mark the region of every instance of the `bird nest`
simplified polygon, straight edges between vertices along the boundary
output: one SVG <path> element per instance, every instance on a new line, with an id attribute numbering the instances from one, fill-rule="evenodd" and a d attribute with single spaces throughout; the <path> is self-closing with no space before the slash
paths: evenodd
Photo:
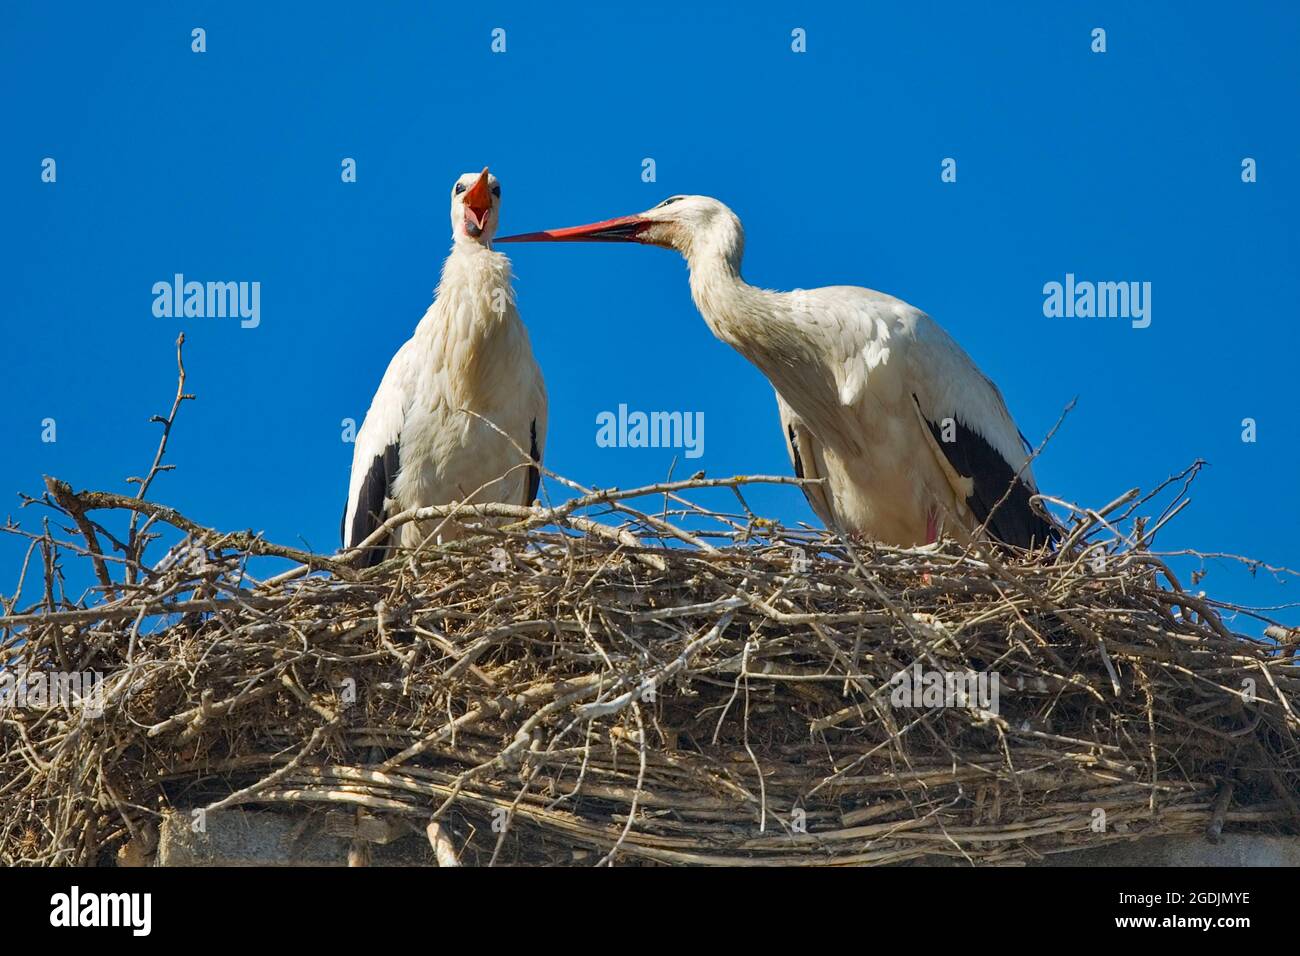
<path id="1" fill-rule="evenodd" d="M 0 660 L 9 674 L 97 673 L 96 694 L 0 709 L 0 863 L 108 864 L 129 845 L 148 850 L 163 812 L 225 809 L 352 814 L 427 830 L 445 864 L 877 864 L 941 858 L 982 864 L 1032 861 L 1048 854 L 1153 835 L 1298 830 L 1300 668 L 1287 641 L 1234 634 L 1215 600 L 1184 590 L 1143 534 L 1135 492 L 1099 511 L 1077 510 L 1058 554 L 1007 554 L 992 548 L 893 549 L 757 519 L 741 493 L 752 479 L 695 480 L 630 491 L 585 491 L 556 507 L 425 508 L 418 516 L 459 523 L 470 535 L 356 571 L 349 560 L 277 547 L 250 533 L 222 534 L 137 497 L 81 492 L 53 480 L 40 500 L 57 518 L 31 537 L 28 572 L 46 587 L 32 608 L 0 607 Z M 137 531 L 175 526 L 186 538 L 152 567 L 138 560 Z M 86 602 L 63 600 L 59 587 L 65 562 L 86 561 L 100 581 Z M 727 512 L 688 503 L 707 489 L 737 503 Z M 253 577 L 258 560 L 288 559 L 274 577 Z M 109 532 L 114 516 L 131 520 L 131 539 L 119 543 Z"/>

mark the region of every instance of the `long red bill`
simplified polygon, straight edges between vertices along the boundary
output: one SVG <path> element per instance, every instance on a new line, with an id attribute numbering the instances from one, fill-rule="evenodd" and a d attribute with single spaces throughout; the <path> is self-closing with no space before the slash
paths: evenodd
<path id="1" fill-rule="evenodd" d="M 621 217 L 583 225 L 522 234 L 498 238 L 496 242 L 637 242 L 640 233 L 650 225 L 650 221 L 634 215 Z"/>

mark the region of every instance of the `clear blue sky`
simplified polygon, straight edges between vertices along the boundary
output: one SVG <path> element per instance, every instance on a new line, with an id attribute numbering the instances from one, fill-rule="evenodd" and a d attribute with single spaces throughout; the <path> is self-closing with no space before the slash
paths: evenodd
<path id="1" fill-rule="evenodd" d="M 261 529 L 273 540 L 334 549 L 352 448 L 340 440 L 342 418 L 362 416 L 389 358 L 425 311 L 448 245 L 447 192 L 458 174 L 489 164 L 502 181 L 505 231 L 531 230 L 638 211 L 677 191 L 714 194 L 742 216 L 747 232 L 746 279 L 771 288 L 861 284 L 902 297 L 940 320 L 1002 388 L 1022 429 L 1036 443 L 1075 395 L 1080 404 L 1036 468 L 1044 491 L 1099 506 L 1132 485 L 1151 486 L 1200 456 L 1211 462 L 1162 545 L 1239 553 L 1300 566 L 1300 433 L 1296 389 L 1300 175 L 1300 12 L 1281 3 L 855 4 L 748 3 L 743 19 L 704 3 L 627 5 L 176 2 L 74 7 L 21 0 L 0 11 L 0 88 L 5 89 L 0 184 L 6 361 L 0 392 L 0 493 L 38 492 L 42 473 L 110 491 L 147 467 L 174 385 L 173 340 L 184 329 L 194 402 L 185 406 L 155 497 L 214 527 Z M 690 302 L 683 262 L 664 250 L 619 246 L 512 246 L 518 298 L 551 392 L 549 467 L 591 485 L 631 487 L 666 475 L 673 450 L 597 448 L 595 415 L 618 406 L 705 412 L 705 455 L 677 472 L 790 472 L 769 387 L 756 370 L 711 337 Z M 247 330 L 231 319 L 155 318 L 151 286 L 179 272 L 193 279 L 261 282 L 261 326 Z M 1070 272 L 1082 279 L 1152 282 L 1152 323 L 1044 317 L 1042 286 Z M 1203 586 L 1217 596 L 1266 606 L 1300 599 L 1297 590 L 1216 562 Z M 814 520 L 795 489 L 753 492 L 751 502 L 785 520 Z M 21 547 L 0 539 L 0 588 L 12 588 Z M 342 158 L 357 159 L 358 182 L 340 182 Z M 1242 158 L 1258 160 L 1258 183 L 1242 183 Z M 957 159 L 957 183 L 940 182 L 943 158 Z M 1092 28 L 1107 30 L 1105 54 L 1090 52 Z M 207 53 L 191 52 L 192 28 L 206 29 Z M 791 52 L 792 29 L 806 29 L 807 53 Z M 43 158 L 57 160 L 57 182 L 41 182 Z M 57 442 L 42 443 L 42 419 L 57 420 Z M 1257 442 L 1240 440 L 1246 417 L 1257 420 Z M 645 157 L 656 160 L 657 183 L 641 181 Z M 491 52 L 496 27 L 506 29 L 506 53 Z"/>

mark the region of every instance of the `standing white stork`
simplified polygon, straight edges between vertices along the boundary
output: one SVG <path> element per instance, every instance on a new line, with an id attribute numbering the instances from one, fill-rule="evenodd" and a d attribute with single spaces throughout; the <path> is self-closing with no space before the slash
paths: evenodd
<path id="1" fill-rule="evenodd" d="M 499 219 L 500 185 L 485 167 L 480 174 L 467 173 L 458 179 L 450 197 L 453 244 L 432 303 L 411 337 L 392 358 L 356 438 L 348 497 L 342 524 L 343 547 L 356 547 L 389 516 L 410 508 L 457 502 L 503 502 L 528 506 L 536 498 L 547 425 L 547 399 L 544 381 L 514 303 L 509 258 L 490 247 Z M 445 541 L 461 534 L 454 522 L 406 523 L 396 539 L 371 548 L 361 563 L 374 564 L 384 557 L 384 545 L 418 546 L 436 532 Z"/>
<path id="2" fill-rule="evenodd" d="M 864 288 L 844 286 L 776 293 L 751 287 L 740 276 L 745 237 L 738 217 L 723 203 L 706 196 L 673 196 L 644 213 L 580 226 L 507 237 L 497 241 L 631 241 L 678 250 L 689 263 L 691 296 L 713 333 L 756 365 L 773 385 L 793 467 L 800 477 L 825 479 L 821 485 L 804 486 L 812 507 L 826 524 L 889 544 L 909 546 L 934 542 L 945 531 L 964 540 L 982 523 L 995 539 L 1025 548 L 1054 539 L 1053 527 L 1030 507 L 1036 489 L 1023 441 L 997 388 L 936 322 L 904 301 Z"/>

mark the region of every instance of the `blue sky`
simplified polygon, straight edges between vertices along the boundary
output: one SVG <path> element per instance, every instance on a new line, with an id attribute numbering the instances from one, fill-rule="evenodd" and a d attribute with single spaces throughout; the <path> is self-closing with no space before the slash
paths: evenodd
<path id="1" fill-rule="evenodd" d="M 155 497 L 214 527 L 262 529 L 271 540 L 334 549 L 352 449 L 340 439 L 342 419 L 362 417 L 387 362 L 426 309 L 449 243 L 447 193 L 458 174 L 489 164 L 503 184 L 503 230 L 525 231 L 639 211 L 676 192 L 710 193 L 732 206 L 747 226 L 746 279 L 772 289 L 855 283 L 895 294 L 934 315 L 1002 388 L 1021 429 L 1037 443 L 1075 395 L 1080 403 L 1035 469 L 1044 491 L 1097 506 L 1207 458 L 1190 506 L 1161 537 L 1162 547 L 1246 554 L 1275 564 L 1300 565 L 1296 491 L 1300 460 L 1295 388 L 1300 136 L 1295 120 L 1300 11 L 1278 3 L 748 4 L 743 20 L 715 4 L 668 5 L 143 3 L 82 9 L 22 0 L 0 12 L 0 82 L 5 90 L 0 176 L 6 365 L 0 392 L 0 488 L 18 517 L 16 492 L 38 492 L 42 473 L 112 491 L 146 468 L 175 385 L 173 341 L 183 329 L 194 403 L 185 405 Z M 665 476 L 673 450 L 597 448 L 595 415 L 618 407 L 704 412 L 706 453 L 677 471 L 789 473 L 770 389 L 757 371 L 711 336 L 690 302 L 683 262 L 663 250 L 618 246 L 511 246 L 519 302 L 551 394 L 548 466 L 588 485 L 633 487 Z M 261 325 L 244 330 L 236 320 L 155 318 L 151 286 L 179 272 L 193 279 L 261 282 Z M 1152 283 L 1151 323 L 1043 316 L 1043 283 L 1078 278 Z M 1216 560 L 1203 586 L 1214 596 L 1263 606 L 1300 600 L 1296 589 Z M 783 520 L 814 520 L 795 489 L 753 491 L 750 503 Z M 12 588 L 22 547 L 0 539 L 0 588 Z M 357 182 L 340 181 L 342 158 L 356 158 Z M 1258 182 L 1242 183 L 1242 158 L 1257 160 Z M 191 52 L 192 28 L 206 29 L 207 52 Z M 957 160 L 957 182 L 940 182 L 945 157 Z M 56 159 L 57 182 L 41 182 L 43 158 Z M 791 51 L 792 29 L 806 30 L 807 53 Z M 1106 53 L 1090 51 L 1095 27 L 1106 29 Z M 506 30 L 506 52 L 491 52 L 492 29 Z M 1256 419 L 1257 441 L 1242 442 L 1242 419 Z M 57 442 L 42 442 L 44 418 L 57 421 Z M 657 182 L 642 182 L 644 158 L 655 159 Z"/>

